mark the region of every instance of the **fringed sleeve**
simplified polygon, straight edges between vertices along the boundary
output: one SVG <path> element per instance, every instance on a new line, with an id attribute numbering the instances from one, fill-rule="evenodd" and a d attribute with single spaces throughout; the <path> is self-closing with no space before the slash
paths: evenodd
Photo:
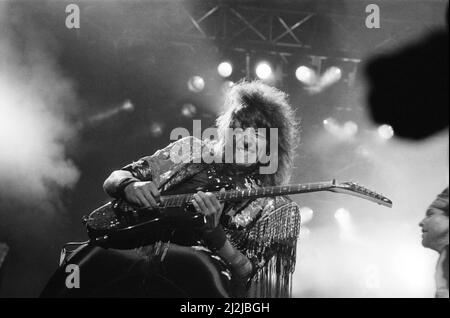
<path id="1" fill-rule="evenodd" d="M 291 297 L 292 291 L 292 276 L 295 269 L 297 244 L 300 227 L 300 214 L 298 205 L 286 197 L 259 199 L 254 201 L 235 217 L 236 223 L 248 221 L 254 218 L 252 222 L 245 226 L 230 226 L 227 230 L 227 234 L 231 243 L 248 257 L 258 267 L 252 280 L 248 294 L 249 297 L 264 298 L 280 297 L 284 298 Z"/>

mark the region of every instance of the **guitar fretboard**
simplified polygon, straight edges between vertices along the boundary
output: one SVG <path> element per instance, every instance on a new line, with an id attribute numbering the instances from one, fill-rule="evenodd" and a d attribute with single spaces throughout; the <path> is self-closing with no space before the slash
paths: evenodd
<path id="1" fill-rule="evenodd" d="M 300 184 L 277 186 L 265 187 L 253 189 L 236 190 L 232 190 L 220 192 L 211 192 L 217 197 L 219 201 L 237 201 L 247 199 L 253 199 L 263 197 L 279 196 L 284 195 L 295 194 L 328 190 L 334 186 L 333 181 L 326 182 L 321 182 Z M 162 196 L 162 205 L 165 207 L 180 207 L 193 200 L 193 193 L 186 194 L 172 195 Z"/>

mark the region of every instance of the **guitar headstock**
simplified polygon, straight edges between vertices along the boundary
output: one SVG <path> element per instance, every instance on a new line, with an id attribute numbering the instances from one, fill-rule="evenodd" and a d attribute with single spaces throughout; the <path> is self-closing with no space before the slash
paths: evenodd
<path id="1" fill-rule="evenodd" d="M 392 207 L 392 201 L 383 195 L 369 189 L 363 186 L 353 182 L 347 182 L 339 183 L 333 180 L 333 185 L 330 190 L 334 192 L 343 193 L 359 197 L 365 199 L 369 200 L 378 204 L 388 207 Z"/>

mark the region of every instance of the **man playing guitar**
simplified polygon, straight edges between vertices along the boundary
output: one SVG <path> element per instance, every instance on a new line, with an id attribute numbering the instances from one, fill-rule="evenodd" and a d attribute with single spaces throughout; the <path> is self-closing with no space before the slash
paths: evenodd
<path id="1" fill-rule="evenodd" d="M 217 255 L 226 263 L 232 274 L 233 278 L 248 287 L 251 279 L 255 278 L 253 293 L 259 296 L 290 296 L 291 276 L 294 269 L 296 244 L 300 223 L 298 206 L 286 197 L 261 198 L 230 204 L 221 203 L 215 195 L 203 189 L 215 184 L 216 188 L 230 182 L 235 189 L 245 189 L 286 184 L 289 178 L 297 129 L 293 113 L 284 93 L 263 83 L 257 81 L 238 83 L 231 88 L 225 101 L 225 110 L 217 120 L 217 125 L 219 140 L 212 143 L 189 137 L 178 140 L 151 156 L 145 157 L 112 173 L 104 183 L 104 190 L 114 198 L 122 199 L 136 206 L 158 209 L 162 192 L 167 193 L 187 193 L 194 192 L 192 203 L 197 213 L 204 215 L 206 226 L 198 233 L 188 227 L 174 230 L 168 237 L 168 241 L 188 249 L 192 246 L 203 246 Z M 266 154 L 269 148 L 270 139 L 267 132 L 269 128 L 277 128 L 278 135 L 276 153 L 279 166 L 273 174 L 261 174 L 259 158 Z M 195 164 L 196 156 L 208 153 L 223 160 L 224 150 L 232 142 L 235 150 L 241 150 L 245 158 L 256 157 L 254 162 L 246 160 L 239 164 L 234 151 L 233 163 L 206 163 L 202 160 Z M 175 163 L 172 156 L 175 149 L 190 149 L 189 153 L 184 153 L 182 162 Z M 155 244 L 140 249 L 141 254 L 154 259 Z M 225 130 L 241 128 L 232 138 L 228 138 Z M 267 266 L 275 266 L 278 261 L 278 268 L 269 275 Z M 192 150 L 197 146 L 202 152 L 195 154 Z M 277 217 L 267 218 L 277 209 Z M 257 154 L 248 154 L 253 150 Z M 271 282 L 275 282 L 273 286 L 269 286 Z"/>
<path id="2" fill-rule="evenodd" d="M 98 208 L 84 218 L 90 240 L 68 256 L 61 257 L 61 265 L 42 293 L 41 297 L 98 297 L 109 296 L 132 297 L 291 297 L 292 275 L 295 269 L 297 240 L 300 229 L 300 215 L 298 206 L 285 195 L 321 191 L 329 191 L 350 194 L 391 208 L 392 202 L 384 196 L 352 182 L 339 183 L 335 181 L 288 185 L 297 135 L 297 123 L 284 93 L 262 82 L 239 82 L 231 88 L 225 99 L 225 110 L 217 119 L 217 137 L 213 140 L 184 137 L 154 153 L 111 173 L 104 183 L 104 189 L 114 200 Z M 83 275 L 83 287 L 78 290 L 67 288 L 66 267 L 75 264 L 79 265 Z M 270 161 L 266 160 L 269 149 Z"/>

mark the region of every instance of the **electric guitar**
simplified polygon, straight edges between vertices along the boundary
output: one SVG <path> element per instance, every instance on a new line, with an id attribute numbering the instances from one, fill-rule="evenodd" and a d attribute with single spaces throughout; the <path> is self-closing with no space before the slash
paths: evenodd
<path id="1" fill-rule="evenodd" d="M 191 203 L 194 193 L 172 195 L 161 195 L 160 209 L 138 208 L 120 200 L 112 201 L 98 208 L 87 216 L 83 217 L 91 243 L 102 247 L 124 249 L 133 248 L 161 240 L 164 235 L 164 229 L 188 226 L 192 226 L 200 228 L 206 224 L 202 214 L 195 213 Z M 263 187 L 255 189 L 218 191 L 211 191 L 221 202 L 234 201 L 239 201 L 258 198 L 324 191 L 336 192 L 359 197 L 387 207 L 392 207 L 392 201 L 386 197 L 353 182 L 338 183 L 335 179 L 331 181 L 277 186 Z"/>

